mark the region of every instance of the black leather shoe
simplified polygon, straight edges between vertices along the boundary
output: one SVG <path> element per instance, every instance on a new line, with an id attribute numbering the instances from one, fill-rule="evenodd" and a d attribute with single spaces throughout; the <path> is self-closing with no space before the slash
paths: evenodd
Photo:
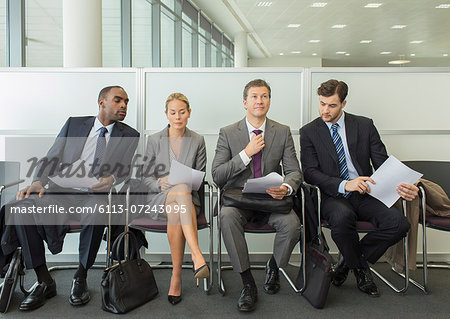
<path id="1" fill-rule="evenodd" d="M 349 272 L 349 268 L 345 263 L 343 256 L 340 253 L 338 261 L 333 267 L 331 271 L 332 273 L 332 278 L 331 280 L 334 286 L 341 286 L 345 281 L 347 278 Z"/>
<path id="2" fill-rule="evenodd" d="M 181 294 L 180 296 L 168 295 L 168 301 L 173 305 L 175 305 L 179 303 L 182 299 Z"/>
<path id="3" fill-rule="evenodd" d="M 27 311 L 36 309 L 44 305 L 46 300 L 53 297 L 57 294 L 56 289 L 56 284 L 54 280 L 51 284 L 47 284 L 43 282 L 38 284 L 19 306 L 19 310 L 23 311 Z"/>
<path id="4" fill-rule="evenodd" d="M 83 305 L 89 302 L 90 298 L 90 296 L 87 285 L 86 278 L 76 277 L 78 278 L 73 278 L 71 290 L 71 293 L 69 299 L 70 304 L 74 306 L 78 306 Z"/>
<path id="5" fill-rule="evenodd" d="M 256 307 L 257 297 L 257 290 L 256 286 L 249 284 L 245 284 L 242 290 L 240 297 L 238 301 L 238 307 L 239 311 L 244 312 L 249 312 L 253 311 Z"/>
<path id="6" fill-rule="evenodd" d="M 358 289 L 372 297 L 378 297 L 380 294 L 378 289 L 376 285 L 373 280 L 370 269 L 368 268 L 356 268 L 355 267 L 354 272 L 357 282 Z"/>
<path id="7" fill-rule="evenodd" d="M 265 293 L 270 294 L 276 294 L 280 289 L 279 273 L 279 269 L 277 268 L 271 268 L 269 265 L 269 260 L 266 265 L 266 275 L 264 284 L 263 288 Z"/>

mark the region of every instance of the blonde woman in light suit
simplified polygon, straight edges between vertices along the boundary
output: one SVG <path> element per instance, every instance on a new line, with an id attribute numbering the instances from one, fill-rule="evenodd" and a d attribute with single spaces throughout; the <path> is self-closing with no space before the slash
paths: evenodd
<path id="1" fill-rule="evenodd" d="M 193 263 L 194 278 L 208 278 L 210 271 L 199 248 L 197 229 L 197 216 L 200 211 L 200 201 L 198 193 L 185 184 L 172 185 L 167 181 L 172 161 L 175 160 L 185 165 L 198 170 L 205 171 L 206 167 L 206 150 L 204 138 L 186 127 L 191 114 L 191 110 L 188 99 L 182 93 L 173 93 L 167 98 L 165 106 L 165 113 L 169 122 L 168 126 L 161 131 L 150 136 L 147 143 L 145 171 L 146 175 L 144 182 L 149 192 L 147 201 L 152 209 L 151 219 L 167 220 L 167 234 L 170 246 L 173 268 L 168 297 L 169 302 L 174 305 L 181 301 L 181 282 L 182 264 L 186 241 L 190 249 Z"/>

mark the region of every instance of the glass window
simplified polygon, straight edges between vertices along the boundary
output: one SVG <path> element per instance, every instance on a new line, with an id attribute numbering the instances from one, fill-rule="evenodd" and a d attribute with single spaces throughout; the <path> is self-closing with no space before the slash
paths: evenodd
<path id="1" fill-rule="evenodd" d="M 8 66 L 7 65 L 7 56 L 6 52 L 7 48 L 7 33 L 6 18 L 7 14 L 6 7 L 6 1 L 8 0 L 1 0 L 0 3 L 0 67 Z"/>
<path id="2" fill-rule="evenodd" d="M 217 49 L 213 44 L 211 47 L 211 67 L 217 67 Z"/>
<path id="3" fill-rule="evenodd" d="M 146 0 L 133 0 L 132 3 L 132 63 L 134 67 L 152 67 L 152 5 Z"/>
<path id="4" fill-rule="evenodd" d="M 121 31 L 121 0 L 102 0 L 102 58 L 104 67 L 121 67 L 122 65 Z"/>
<path id="5" fill-rule="evenodd" d="M 173 11 L 174 11 L 174 6 L 175 0 L 161 0 L 161 3 L 165 4 L 167 7 Z"/>
<path id="6" fill-rule="evenodd" d="M 201 36 L 199 36 L 199 46 L 198 50 L 199 54 L 199 67 L 206 67 L 206 39 Z"/>
<path id="7" fill-rule="evenodd" d="M 185 67 L 192 67 L 192 44 L 193 38 L 192 29 L 184 23 L 183 22 L 182 29 L 182 66 Z"/>
<path id="8" fill-rule="evenodd" d="M 161 67 L 175 67 L 175 18 L 172 13 L 171 13 L 166 10 L 162 9 L 161 12 Z"/>
<path id="9" fill-rule="evenodd" d="M 58 0 L 49 0 L 38 2 L 34 0 L 27 0 L 25 6 L 25 44 L 26 66 L 35 67 L 59 67 L 63 66 L 63 38 L 62 15 L 62 1 Z"/>

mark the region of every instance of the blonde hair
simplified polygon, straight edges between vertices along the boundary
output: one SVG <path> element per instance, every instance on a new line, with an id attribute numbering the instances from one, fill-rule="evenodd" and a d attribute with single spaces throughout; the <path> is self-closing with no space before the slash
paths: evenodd
<path id="1" fill-rule="evenodd" d="M 168 110 L 168 105 L 171 101 L 176 100 L 178 100 L 183 102 L 186 104 L 188 112 L 190 110 L 190 106 L 189 101 L 186 96 L 181 93 L 171 93 L 166 100 L 165 105 L 165 110 L 166 114 Z"/>

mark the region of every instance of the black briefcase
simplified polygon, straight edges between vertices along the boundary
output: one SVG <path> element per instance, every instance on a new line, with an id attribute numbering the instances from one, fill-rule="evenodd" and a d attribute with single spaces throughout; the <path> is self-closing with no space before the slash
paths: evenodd
<path id="1" fill-rule="evenodd" d="M 243 193 L 241 188 L 226 189 L 222 194 L 222 205 L 232 207 L 263 213 L 281 213 L 288 214 L 293 208 L 293 196 L 285 196 L 282 200 L 275 199 L 271 196 L 269 194 Z"/>
<path id="2" fill-rule="evenodd" d="M 332 258 L 328 251 L 330 251 L 322 235 L 315 237 L 310 243 L 306 244 L 306 288 L 302 294 L 310 303 L 310 304 L 316 308 L 322 309 L 325 304 L 330 286 L 331 280 L 331 269 L 333 262 Z M 296 285 L 299 290 L 303 285 L 303 272 L 301 267 L 296 280 Z"/>
<path id="3" fill-rule="evenodd" d="M 140 258 L 135 235 L 131 231 L 121 233 L 114 242 L 112 250 L 116 252 L 115 256 L 120 256 L 119 252 L 120 244 L 128 234 L 132 251 L 126 261 L 120 261 L 112 267 L 107 268 L 104 272 L 101 284 L 102 302 L 102 309 L 106 311 L 118 314 L 123 314 L 151 300 L 158 294 L 158 290 L 154 276 L 151 267 L 145 260 Z M 112 253 L 109 260 L 112 262 Z"/>

